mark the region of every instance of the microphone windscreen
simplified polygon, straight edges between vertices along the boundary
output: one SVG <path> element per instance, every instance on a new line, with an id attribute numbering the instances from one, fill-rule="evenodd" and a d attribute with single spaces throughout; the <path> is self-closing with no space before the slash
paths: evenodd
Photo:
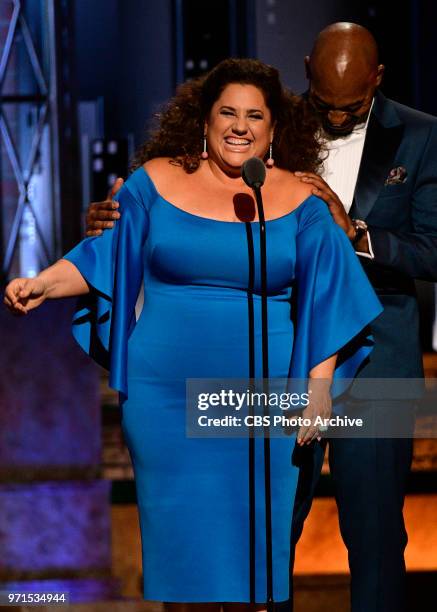
<path id="1" fill-rule="evenodd" d="M 242 177 L 246 184 L 253 189 L 261 187 L 264 183 L 266 175 L 266 170 L 264 162 L 260 158 L 256 157 L 252 157 L 244 162 L 242 166 Z"/>

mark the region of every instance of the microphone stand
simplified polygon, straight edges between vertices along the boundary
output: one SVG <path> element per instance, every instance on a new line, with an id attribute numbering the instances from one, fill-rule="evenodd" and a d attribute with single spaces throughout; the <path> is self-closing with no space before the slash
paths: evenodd
<path id="1" fill-rule="evenodd" d="M 266 237 L 266 228 L 262 198 L 261 193 L 261 185 L 254 182 L 253 189 L 255 195 L 259 219 L 260 241 L 261 300 L 262 332 L 262 361 L 263 391 L 267 399 L 269 392 L 268 320 L 267 301 L 267 260 Z M 265 484 L 266 555 L 267 605 L 268 612 L 274 612 L 275 608 L 273 596 L 272 545 L 272 521 L 271 498 L 271 474 L 270 451 L 270 432 L 268 428 L 267 434 L 264 429 L 264 462 Z M 267 402 L 264 402 L 263 416 L 268 415 Z"/>

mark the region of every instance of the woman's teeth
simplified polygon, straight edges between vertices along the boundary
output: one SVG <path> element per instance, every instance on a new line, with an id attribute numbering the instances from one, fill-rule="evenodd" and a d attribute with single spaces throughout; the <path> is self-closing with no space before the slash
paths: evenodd
<path id="1" fill-rule="evenodd" d="M 235 145 L 249 145 L 250 143 L 250 141 L 246 139 L 230 138 L 226 138 L 225 140 L 228 144 Z"/>

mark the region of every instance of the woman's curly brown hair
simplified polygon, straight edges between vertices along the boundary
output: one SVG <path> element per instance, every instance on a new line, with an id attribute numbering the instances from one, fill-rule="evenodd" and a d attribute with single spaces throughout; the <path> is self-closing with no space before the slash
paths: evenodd
<path id="1" fill-rule="evenodd" d="M 151 132 L 150 137 L 138 150 L 132 162 L 131 170 L 135 170 L 149 160 L 158 157 L 170 157 L 183 166 L 186 172 L 191 173 L 199 168 L 203 143 L 204 125 L 213 105 L 227 85 L 234 83 L 253 85 L 262 91 L 267 105 L 271 113 L 272 121 L 276 122 L 273 141 L 275 166 L 292 171 L 299 170 L 317 172 L 321 164 L 320 147 L 317 138 L 319 124 L 314 112 L 307 102 L 282 86 L 278 70 L 255 59 L 227 59 L 221 62 L 206 75 L 186 82 L 178 87 L 176 94 L 164 107 L 156 117 L 158 123 L 156 128 Z"/>

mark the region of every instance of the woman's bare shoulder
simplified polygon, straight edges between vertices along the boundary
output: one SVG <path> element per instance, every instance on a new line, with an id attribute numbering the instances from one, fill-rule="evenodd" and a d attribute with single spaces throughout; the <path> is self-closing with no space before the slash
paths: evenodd
<path id="1" fill-rule="evenodd" d="M 166 157 L 159 157 L 147 161 L 143 165 L 143 167 L 146 171 L 159 190 L 160 185 L 165 184 L 169 179 L 173 179 L 179 175 L 185 174 L 184 173 L 183 167 L 176 162 L 172 158 Z"/>
<path id="2" fill-rule="evenodd" d="M 309 197 L 313 192 L 314 186 L 304 182 L 292 172 L 284 169 L 276 168 L 273 178 L 278 190 L 282 193 L 293 193 L 297 202 L 302 201 Z"/>

